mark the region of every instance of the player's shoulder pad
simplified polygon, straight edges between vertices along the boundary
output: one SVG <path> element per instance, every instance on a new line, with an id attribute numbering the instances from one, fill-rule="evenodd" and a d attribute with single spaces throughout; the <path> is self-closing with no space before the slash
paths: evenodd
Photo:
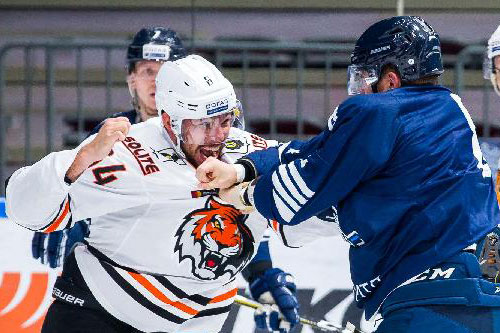
<path id="1" fill-rule="evenodd" d="M 128 111 L 119 112 L 115 113 L 108 118 L 111 118 L 124 117 L 128 118 L 132 125 L 136 123 L 137 116 L 137 112 L 134 110 L 130 110 Z"/>
<path id="2" fill-rule="evenodd" d="M 158 140 L 164 136 L 161 135 L 163 127 L 162 126 L 161 118 L 155 117 L 140 123 L 132 124 L 127 135 L 128 136 L 132 136 L 137 139 L 142 138 L 149 141 L 154 140 Z"/>
<path id="3" fill-rule="evenodd" d="M 156 117 L 140 123 L 134 124 L 131 126 L 123 142 L 116 142 L 112 150 L 118 155 L 113 155 L 115 159 L 120 159 L 124 157 L 137 156 L 141 154 L 139 153 L 145 154 L 149 152 L 152 146 L 160 144 L 167 141 L 161 133 L 161 124 L 160 119 Z M 93 136 L 88 138 L 93 139 Z"/>
<path id="4" fill-rule="evenodd" d="M 379 101 L 377 94 L 363 94 L 359 95 L 355 95 L 347 99 L 339 105 L 339 109 L 341 110 L 341 114 L 350 113 L 364 113 L 371 112 L 377 109 Z"/>
<path id="5" fill-rule="evenodd" d="M 167 149 L 171 149 L 171 143 L 163 136 L 160 118 L 156 117 L 144 122 L 132 125 L 123 142 L 116 142 L 112 149 L 108 162 L 111 161 L 116 164 L 124 164 L 128 170 L 135 170 L 137 174 L 146 176 L 161 170 L 159 166 L 159 155 L 163 158 L 163 154 Z"/>
<path id="6" fill-rule="evenodd" d="M 143 122 L 132 125 L 128 132 L 124 143 L 127 148 L 134 149 L 140 145 L 142 149 L 149 152 L 153 152 L 155 150 L 160 150 L 168 148 L 173 150 L 172 142 L 169 140 L 168 135 L 162 125 L 161 118 L 155 117 Z"/>
<path id="7" fill-rule="evenodd" d="M 399 103 L 398 99 L 394 96 L 393 91 L 382 93 L 368 94 L 352 96 L 339 105 L 334 111 L 330 117 L 328 124 L 330 131 L 336 123 L 341 123 L 353 119 L 357 119 L 360 121 L 368 121 L 376 119 L 387 119 L 397 117 L 397 113 L 399 109 L 398 105 Z"/>
<path id="8" fill-rule="evenodd" d="M 238 154 L 245 155 L 249 153 L 254 151 L 263 149 L 268 148 L 269 142 L 259 136 L 236 128 L 232 128 L 227 139 L 226 138 L 225 145 L 223 151 L 227 154 Z"/>

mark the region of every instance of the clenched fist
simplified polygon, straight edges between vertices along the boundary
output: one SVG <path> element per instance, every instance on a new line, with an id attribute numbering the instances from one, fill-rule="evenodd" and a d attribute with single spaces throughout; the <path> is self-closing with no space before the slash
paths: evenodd
<path id="1" fill-rule="evenodd" d="M 72 164 L 66 173 L 66 176 L 72 183 L 93 163 L 104 159 L 109 153 L 116 142 L 125 140 L 131 125 L 127 117 L 118 117 L 116 118 L 110 118 L 106 119 L 103 125 L 93 140 L 81 148 Z"/>
<path id="2" fill-rule="evenodd" d="M 116 118 L 110 118 L 106 119 L 103 125 L 93 140 L 83 148 L 88 155 L 87 157 L 91 159 L 92 163 L 104 159 L 109 153 L 116 142 L 125 140 L 125 138 L 129 130 L 131 125 L 127 117 L 118 117 Z"/>
<path id="3" fill-rule="evenodd" d="M 196 172 L 196 176 L 200 183 L 200 186 L 204 189 L 212 189 L 219 188 L 221 189 L 228 188 L 237 183 L 237 174 L 235 166 L 233 164 L 229 164 L 219 160 L 213 157 L 209 157 L 197 168 Z"/>

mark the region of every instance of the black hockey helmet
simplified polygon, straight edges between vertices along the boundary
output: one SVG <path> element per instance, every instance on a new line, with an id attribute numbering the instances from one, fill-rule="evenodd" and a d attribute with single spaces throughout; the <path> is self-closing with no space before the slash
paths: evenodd
<path id="1" fill-rule="evenodd" d="M 175 31 L 168 28 L 156 26 L 158 27 L 149 27 L 143 28 L 136 33 L 131 43 L 128 47 L 127 54 L 127 60 L 128 72 L 131 73 L 134 69 L 136 61 L 146 60 L 173 61 L 185 57 L 187 53 L 180 39 Z"/>
<path id="2" fill-rule="evenodd" d="M 367 83 L 371 85 L 377 82 L 382 70 L 385 65 L 392 65 L 398 70 L 403 82 L 413 81 L 425 77 L 442 74 L 444 70 L 442 62 L 440 40 L 438 35 L 431 26 L 418 16 L 399 16 L 382 20 L 369 27 L 356 42 L 354 50 L 351 56 L 351 63 L 348 74 L 348 86 L 349 94 L 356 94 L 356 87 L 359 82 L 351 81 L 357 77 L 358 81 L 361 74 Z M 360 68 L 366 69 L 363 74 L 358 73 Z"/>

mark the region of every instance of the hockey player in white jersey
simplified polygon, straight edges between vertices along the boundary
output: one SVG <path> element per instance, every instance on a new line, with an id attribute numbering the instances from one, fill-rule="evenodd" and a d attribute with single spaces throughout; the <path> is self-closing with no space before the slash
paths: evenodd
<path id="1" fill-rule="evenodd" d="M 54 289 L 56 300 L 49 310 L 41 332 L 103 331 L 110 332 L 219 332 L 236 294 L 235 277 L 254 256 L 268 222 L 257 214 L 246 215 L 219 199 L 215 191 L 201 191 L 195 176 L 195 167 L 211 156 L 230 162 L 254 150 L 267 147 L 270 142 L 233 127 L 239 120 L 235 94 L 232 86 L 214 66 L 201 57 L 193 55 L 176 61 L 163 64 L 157 77 L 156 101 L 160 117 L 132 126 L 124 117 L 108 119 L 97 134 L 87 139 L 77 149 L 52 153 L 33 165 L 19 169 L 11 177 L 6 189 L 6 209 L 10 219 L 27 228 L 47 232 L 61 230 L 84 218 L 91 218 L 90 234 L 85 245 L 78 246 L 64 264 L 63 272 Z M 301 224 L 292 233 L 272 223 L 279 235 L 289 245 L 321 235 L 331 234 L 335 231 L 328 222 L 319 219 L 309 234 Z M 109 318 L 102 319 L 102 312 L 110 314 Z"/>

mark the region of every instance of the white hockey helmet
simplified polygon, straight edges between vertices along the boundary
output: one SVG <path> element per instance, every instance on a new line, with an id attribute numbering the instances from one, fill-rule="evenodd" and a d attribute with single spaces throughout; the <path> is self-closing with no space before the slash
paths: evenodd
<path id="1" fill-rule="evenodd" d="M 164 63 L 156 77 L 156 104 L 159 115 L 165 112 L 170 116 L 172 129 L 177 139 L 177 145 L 180 145 L 180 141 L 196 144 L 203 144 L 209 134 L 206 130 L 210 127 L 213 122 L 219 120 L 228 121 L 227 114 L 231 114 L 230 120 L 230 126 L 239 127 L 243 126 L 241 106 L 238 102 L 232 85 L 214 65 L 199 55 L 190 55 L 184 58 L 171 62 Z M 183 133 L 183 120 L 196 120 L 199 125 L 200 135 Z"/>
<path id="2" fill-rule="evenodd" d="M 494 64 L 494 59 L 496 56 L 500 56 L 500 26 L 499 25 L 488 41 L 487 53 L 483 65 L 483 73 L 485 79 L 490 79 L 494 88 L 496 93 L 500 95 L 500 88 L 498 85 L 496 77 L 498 75 L 500 75 L 496 70 Z"/>

